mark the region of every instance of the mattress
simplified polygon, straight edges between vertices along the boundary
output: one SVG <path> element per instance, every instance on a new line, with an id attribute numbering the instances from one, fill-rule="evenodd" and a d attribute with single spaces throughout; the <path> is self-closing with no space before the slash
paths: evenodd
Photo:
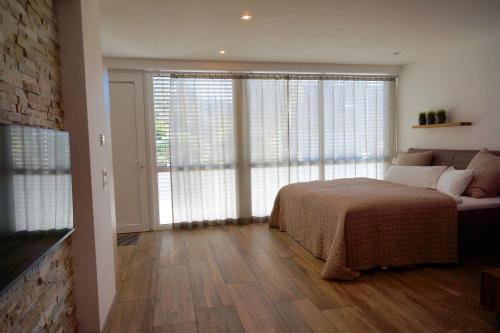
<path id="1" fill-rule="evenodd" d="M 493 208 L 500 208 L 500 196 L 492 198 L 483 198 L 479 199 L 466 196 L 461 196 L 462 202 L 456 206 L 459 211 L 472 210 L 484 209 Z"/>

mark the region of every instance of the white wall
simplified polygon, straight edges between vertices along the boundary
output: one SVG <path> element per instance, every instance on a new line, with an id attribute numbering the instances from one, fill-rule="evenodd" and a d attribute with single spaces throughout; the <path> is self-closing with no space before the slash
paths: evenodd
<path id="1" fill-rule="evenodd" d="M 75 299 L 79 332 L 98 332 L 102 330 L 115 296 L 115 250 L 113 213 L 114 205 L 110 188 L 103 189 L 102 170 L 107 170 L 109 179 L 113 178 L 109 146 L 101 147 L 99 137 L 100 133 L 109 134 L 109 122 L 106 117 L 104 100 L 103 71 L 99 24 L 99 0 L 61 0 L 56 3 L 59 20 L 59 37 L 61 49 L 61 71 L 66 130 L 70 132 L 73 188 L 74 226 L 73 249 L 75 280 Z"/>
<path id="2" fill-rule="evenodd" d="M 403 66 L 400 76 L 398 94 L 399 111 L 398 118 L 398 151 L 404 151 L 411 147 L 426 148 L 473 149 L 488 148 L 492 150 L 500 150 L 500 36 L 493 36 L 452 49 L 444 50 L 418 62 Z M 412 125 L 417 124 L 418 112 L 441 108 L 449 110 L 450 121 L 470 121 L 474 124 L 470 127 L 439 128 L 429 129 L 411 129 Z"/>

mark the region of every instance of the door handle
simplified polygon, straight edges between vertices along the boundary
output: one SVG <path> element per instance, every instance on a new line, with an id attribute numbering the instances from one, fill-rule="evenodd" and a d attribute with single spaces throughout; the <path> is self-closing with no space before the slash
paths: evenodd
<path id="1" fill-rule="evenodd" d="M 136 160 L 133 162 L 137 163 L 138 168 L 141 170 L 143 170 L 145 168 L 144 163 L 142 160 Z"/>

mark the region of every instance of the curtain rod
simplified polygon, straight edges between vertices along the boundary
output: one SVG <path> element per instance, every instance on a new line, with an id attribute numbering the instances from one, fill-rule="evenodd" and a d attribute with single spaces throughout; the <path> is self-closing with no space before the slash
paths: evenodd
<path id="1" fill-rule="evenodd" d="M 368 81 L 395 81 L 397 76 L 389 75 L 364 75 L 362 74 L 358 75 L 354 74 L 346 75 L 332 74 L 286 73 L 247 73 L 241 72 L 235 73 L 227 72 L 166 72 L 164 73 L 159 73 L 158 76 L 169 76 L 173 78 L 193 78 L 216 79 L 253 79 L 286 80 L 340 80 L 353 81 L 357 80 Z"/>

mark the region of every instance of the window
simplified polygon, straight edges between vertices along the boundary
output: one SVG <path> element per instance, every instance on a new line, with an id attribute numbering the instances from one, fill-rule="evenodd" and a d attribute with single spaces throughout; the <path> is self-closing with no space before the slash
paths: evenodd
<path id="1" fill-rule="evenodd" d="M 318 80 L 265 80 L 255 79 L 246 81 L 247 96 L 246 109 L 249 114 L 251 165 L 251 182 L 252 216 L 260 217 L 269 215 L 273 205 L 275 196 L 281 187 L 290 183 L 302 181 L 318 180 L 320 176 L 320 148 L 319 143 L 320 131 L 318 101 Z"/>
<path id="2" fill-rule="evenodd" d="M 384 166 L 387 155 L 388 141 L 390 135 L 386 128 L 387 117 L 390 110 L 388 93 L 390 92 L 389 81 L 362 81 L 358 80 L 342 81 L 331 81 L 327 80 L 323 82 L 324 137 L 325 179 L 330 179 L 356 177 L 368 177 L 382 179 L 384 174 Z"/>
<path id="3" fill-rule="evenodd" d="M 155 130 L 156 158 L 157 181 L 158 195 L 159 219 L 160 224 L 167 225 L 172 224 L 172 199 L 171 190 L 170 167 L 170 77 L 168 76 L 153 76 L 153 99 Z"/>
<path id="4" fill-rule="evenodd" d="M 170 122 L 169 118 L 170 100 L 170 76 L 153 76 L 153 96 L 154 110 L 155 132 L 157 168 L 162 169 L 162 171 L 166 171 L 170 166 L 170 142 L 169 144 L 170 134 L 169 130 Z"/>
<path id="5" fill-rule="evenodd" d="M 251 217 L 264 217 L 270 214 L 278 190 L 283 186 L 293 182 L 354 177 L 382 178 L 386 162 L 392 152 L 392 100 L 394 92 L 394 80 L 379 78 L 311 78 L 214 75 L 177 74 L 172 76 L 154 76 L 153 84 L 160 211 L 160 222 L 177 224 L 185 222 L 205 223 Z M 236 182 L 237 175 L 251 179 L 248 183 Z M 240 207 L 251 207 L 247 212 Z M 236 133 L 237 129 L 245 134 Z"/>
<path id="6" fill-rule="evenodd" d="M 155 113 L 156 132 L 157 151 L 159 146 L 161 151 L 157 156 L 160 220 L 162 224 L 172 223 L 177 224 L 185 223 L 209 224 L 236 218 L 235 174 L 233 100 L 232 80 L 224 79 L 205 79 L 187 78 L 169 79 L 164 77 L 153 81 Z"/>

